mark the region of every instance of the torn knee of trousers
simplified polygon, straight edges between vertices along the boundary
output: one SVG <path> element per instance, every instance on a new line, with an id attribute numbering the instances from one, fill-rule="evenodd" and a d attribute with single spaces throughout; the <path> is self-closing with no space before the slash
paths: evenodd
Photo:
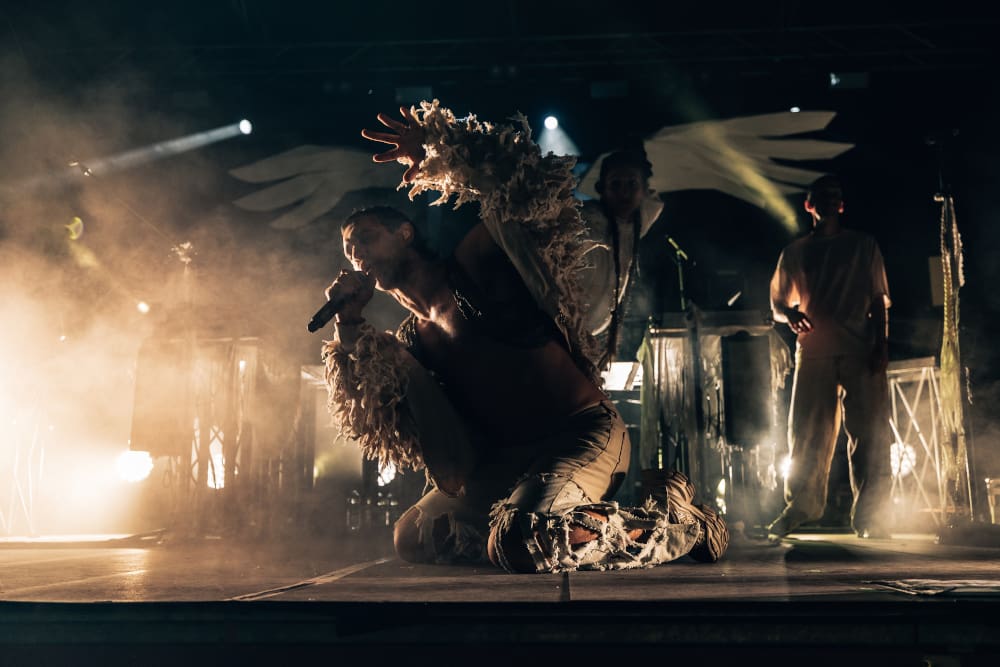
<path id="1" fill-rule="evenodd" d="M 689 552 L 698 539 L 698 527 L 669 523 L 667 516 L 659 510 L 647 508 L 620 509 L 616 503 L 598 503 L 576 506 L 564 512 L 537 513 L 520 511 L 509 504 L 497 503 L 491 514 L 491 529 L 495 534 L 496 557 L 502 567 L 509 571 L 525 571 L 515 563 L 522 557 L 522 548 L 530 556 L 535 572 L 548 573 L 586 569 L 594 570 L 627 569 L 649 567 L 673 560 Z M 570 535 L 575 525 L 596 533 L 592 541 L 571 545 Z M 522 543 L 517 545 L 518 553 L 511 553 L 510 541 L 503 539 L 515 529 Z M 631 536 L 639 532 L 637 539 Z M 607 519 L 596 518 L 594 514 Z"/>
<path id="2" fill-rule="evenodd" d="M 618 507 L 610 502 L 575 506 L 564 512 L 524 512 L 509 504 L 497 504 L 491 514 L 491 528 L 495 536 L 494 541 L 498 563 L 507 571 L 518 572 L 526 571 L 524 564 L 529 558 L 535 572 L 546 573 L 575 570 L 591 560 L 596 552 L 610 551 L 612 541 L 620 548 L 627 548 L 628 534 L 618 529 L 620 522 L 613 520 Z M 581 544 L 571 544 L 571 533 L 575 527 L 581 527 L 595 534 L 595 539 Z M 516 545 L 510 538 L 511 534 L 518 538 Z"/>

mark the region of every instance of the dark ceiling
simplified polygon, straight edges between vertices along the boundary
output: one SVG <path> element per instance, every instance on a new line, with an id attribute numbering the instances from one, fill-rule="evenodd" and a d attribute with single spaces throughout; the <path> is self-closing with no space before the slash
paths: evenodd
<path id="1" fill-rule="evenodd" d="M 37 77 L 76 81 L 104 77 L 129 67 L 166 83 L 182 87 L 315 80 L 354 81 L 375 77 L 430 84 L 449 79 L 468 81 L 512 76 L 537 81 L 570 78 L 599 79 L 626 71 L 639 75 L 662 71 L 717 69 L 748 74 L 799 68 L 878 72 L 980 69 L 993 58 L 998 22 L 986 8 L 964 9 L 942 4 L 929 8 L 886 9 L 874 3 L 855 12 L 831 3 L 778 2 L 768 3 L 654 3 L 593 1 L 538 3 L 520 1 L 450 4 L 387 2 L 317 3 L 231 1 L 226 2 L 116 3 L 72 3 L 57 11 L 49 5 L 12 7 L 1 13 L 0 32 Z"/>
<path id="2" fill-rule="evenodd" d="M 845 90 L 872 90 L 907 108 L 921 104 L 927 93 L 969 88 L 978 79 L 992 84 L 999 21 L 985 8 L 905 5 L 901 8 L 806 2 L 683 3 L 618 1 L 536 2 L 512 0 L 490 3 L 184 1 L 164 3 L 105 2 L 23 4 L 0 10 L 6 67 L 48 87 L 86 95 L 95 83 L 118 82 L 135 107 L 189 114 L 199 123 L 226 122 L 233 116 L 250 115 L 280 143 L 299 131 L 310 141 L 342 143 L 357 133 L 337 134 L 328 121 L 334 110 L 352 128 L 374 108 L 436 95 L 454 107 L 496 118 L 520 109 L 533 119 L 553 105 L 589 111 L 577 120 L 575 137 L 586 155 L 622 140 L 614 132 L 648 133 L 671 123 L 776 110 L 793 106 L 833 109 L 854 103 L 847 96 L 831 100 L 829 74 L 837 73 Z M 935 118 L 921 120 L 920 132 L 951 120 Z"/>
<path id="3" fill-rule="evenodd" d="M 1000 139 L 994 123 L 998 21 L 987 5 L 851 3 L 796 2 L 686 3 L 615 1 L 537 2 L 510 0 L 489 3 L 184 1 L 161 3 L 118 2 L 26 3 L 0 8 L 0 78 L 23 78 L 48 91 L 85 98 L 116 84 L 129 111 L 140 117 L 148 111 L 184 120 L 190 133 L 250 116 L 258 129 L 250 140 L 223 144 L 211 157 L 226 169 L 304 143 L 365 145 L 357 133 L 377 111 L 432 95 L 455 108 L 495 120 L 520 109 L 535 123 L 555 104 L 567 113 L 565 125 L 587 159 L 614 146 L 627 134 L 646 134 L 668 124 L 802 107 L 838 111 L 825 136 L 858 145 L 835 165 L 853 187 L 856 219 L 876 233 L 893 258 L 926 257 L 933 249 L 937 162 L 925 140 L 960 130 L 961 160 L 950 173 L 962 187 L 960 206 L 971 237 L 994 238 L 989 222 Z M 704 199 L 678 197 L 675 220 L 708 217 Z M 929 233 L 907 246 L 907 221 L 930 218 Z M 150 136 L 129 136 L 133 146 L 161 140 L 150 128 Z M 724 221 L 751 214 L 720 209 L 715 216 Z M 990 281 L 1000 270 L 982 266 Z M 840 86 L 830 86 L 831 72 L 840 77 Z"/>

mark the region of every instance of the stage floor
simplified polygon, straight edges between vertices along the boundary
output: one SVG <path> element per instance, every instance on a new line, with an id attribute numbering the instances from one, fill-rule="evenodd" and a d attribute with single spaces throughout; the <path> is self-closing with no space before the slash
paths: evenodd
<path id="1" fill-rule="evenodd" d="M 418 657 L 458 646 L 535 647 L 533 655 L 596 655 L 614 649 L 659 656 L 668 646 L 676 655 L 748 658 L 757 655 L 817 663 L 874 660 L 879 664 L 909 664 L 937 655 L 938 664 L 1000 664 L 1000 548 L 939 544 L 929 535 L 896 535 L 890 540 L 863 540 L 844 533 L 797 533 L 776 547 L 761 540 L 736 540 L 721 563 L 706 565 L 684 559 L 649 570 L 512 576 L 487 567 L 413 566 L 393 558 L 388 539 L 238 541 L 225 539 L 176 540 L 167 535 L 154 538 L 0 541 L 0 653 L 3 665 L 44 660 L 82 664 L 80 651 L 102 663 L 171 664 L 182 661 L 207 664 L 227 655 L 361 656 L 368 648 L 413 664 Z"/>

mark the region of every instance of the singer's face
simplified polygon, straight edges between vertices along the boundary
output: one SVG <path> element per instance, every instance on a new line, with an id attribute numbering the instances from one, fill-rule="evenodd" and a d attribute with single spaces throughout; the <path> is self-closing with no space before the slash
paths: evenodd
<path id="1" fill-rule="evenodd" d="M 371 217 L 358 220 L 342 229 L 344 255 L 355 270 L 365 272 L 375 278 L 380 289 L 390 289 L 394 281 L 393 277 L 399 264 L 406 245 L 406 236 L 400 232 L 403 228 L 390 230 Z"/>

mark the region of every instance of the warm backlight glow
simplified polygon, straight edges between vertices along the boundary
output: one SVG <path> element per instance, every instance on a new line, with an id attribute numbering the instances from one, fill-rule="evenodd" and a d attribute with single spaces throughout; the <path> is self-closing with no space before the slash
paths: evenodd
<path id="1" fill-rule="evenodd" d="M 377 479 L 377 485 L 381 487 L 390 484 L 396 476 L 397 470 L 394 464 L 388 461 L 385 466 L 380 468 Z"/>
<path id="2" fill-rule="evenodd" d="M 124 451 L 117 459 L 116 466 L 119 476 L 124 480 L 131 483 L 139 482 L 146 479 L 153 469 L 153 461 L 149 453 L 144 451 Z"/>
<path id="3" fill-rule="evenodd" d="M 890 450 L 892 475 L 899 478 L 912 474 L 916 466 L 916 453 L 913 447 L 907 444 L 898 442 L 892 444 Z"/>
<path id="4" fill-rule="evenodd" d="M 210 488 L 218 490 L 224 488 L 225 480 L 225 459 L 222 452 L 222 444 L 218 441 L 214 441 L 209 445 L 210 460 L 207 477 L 207 483 Z"/>

